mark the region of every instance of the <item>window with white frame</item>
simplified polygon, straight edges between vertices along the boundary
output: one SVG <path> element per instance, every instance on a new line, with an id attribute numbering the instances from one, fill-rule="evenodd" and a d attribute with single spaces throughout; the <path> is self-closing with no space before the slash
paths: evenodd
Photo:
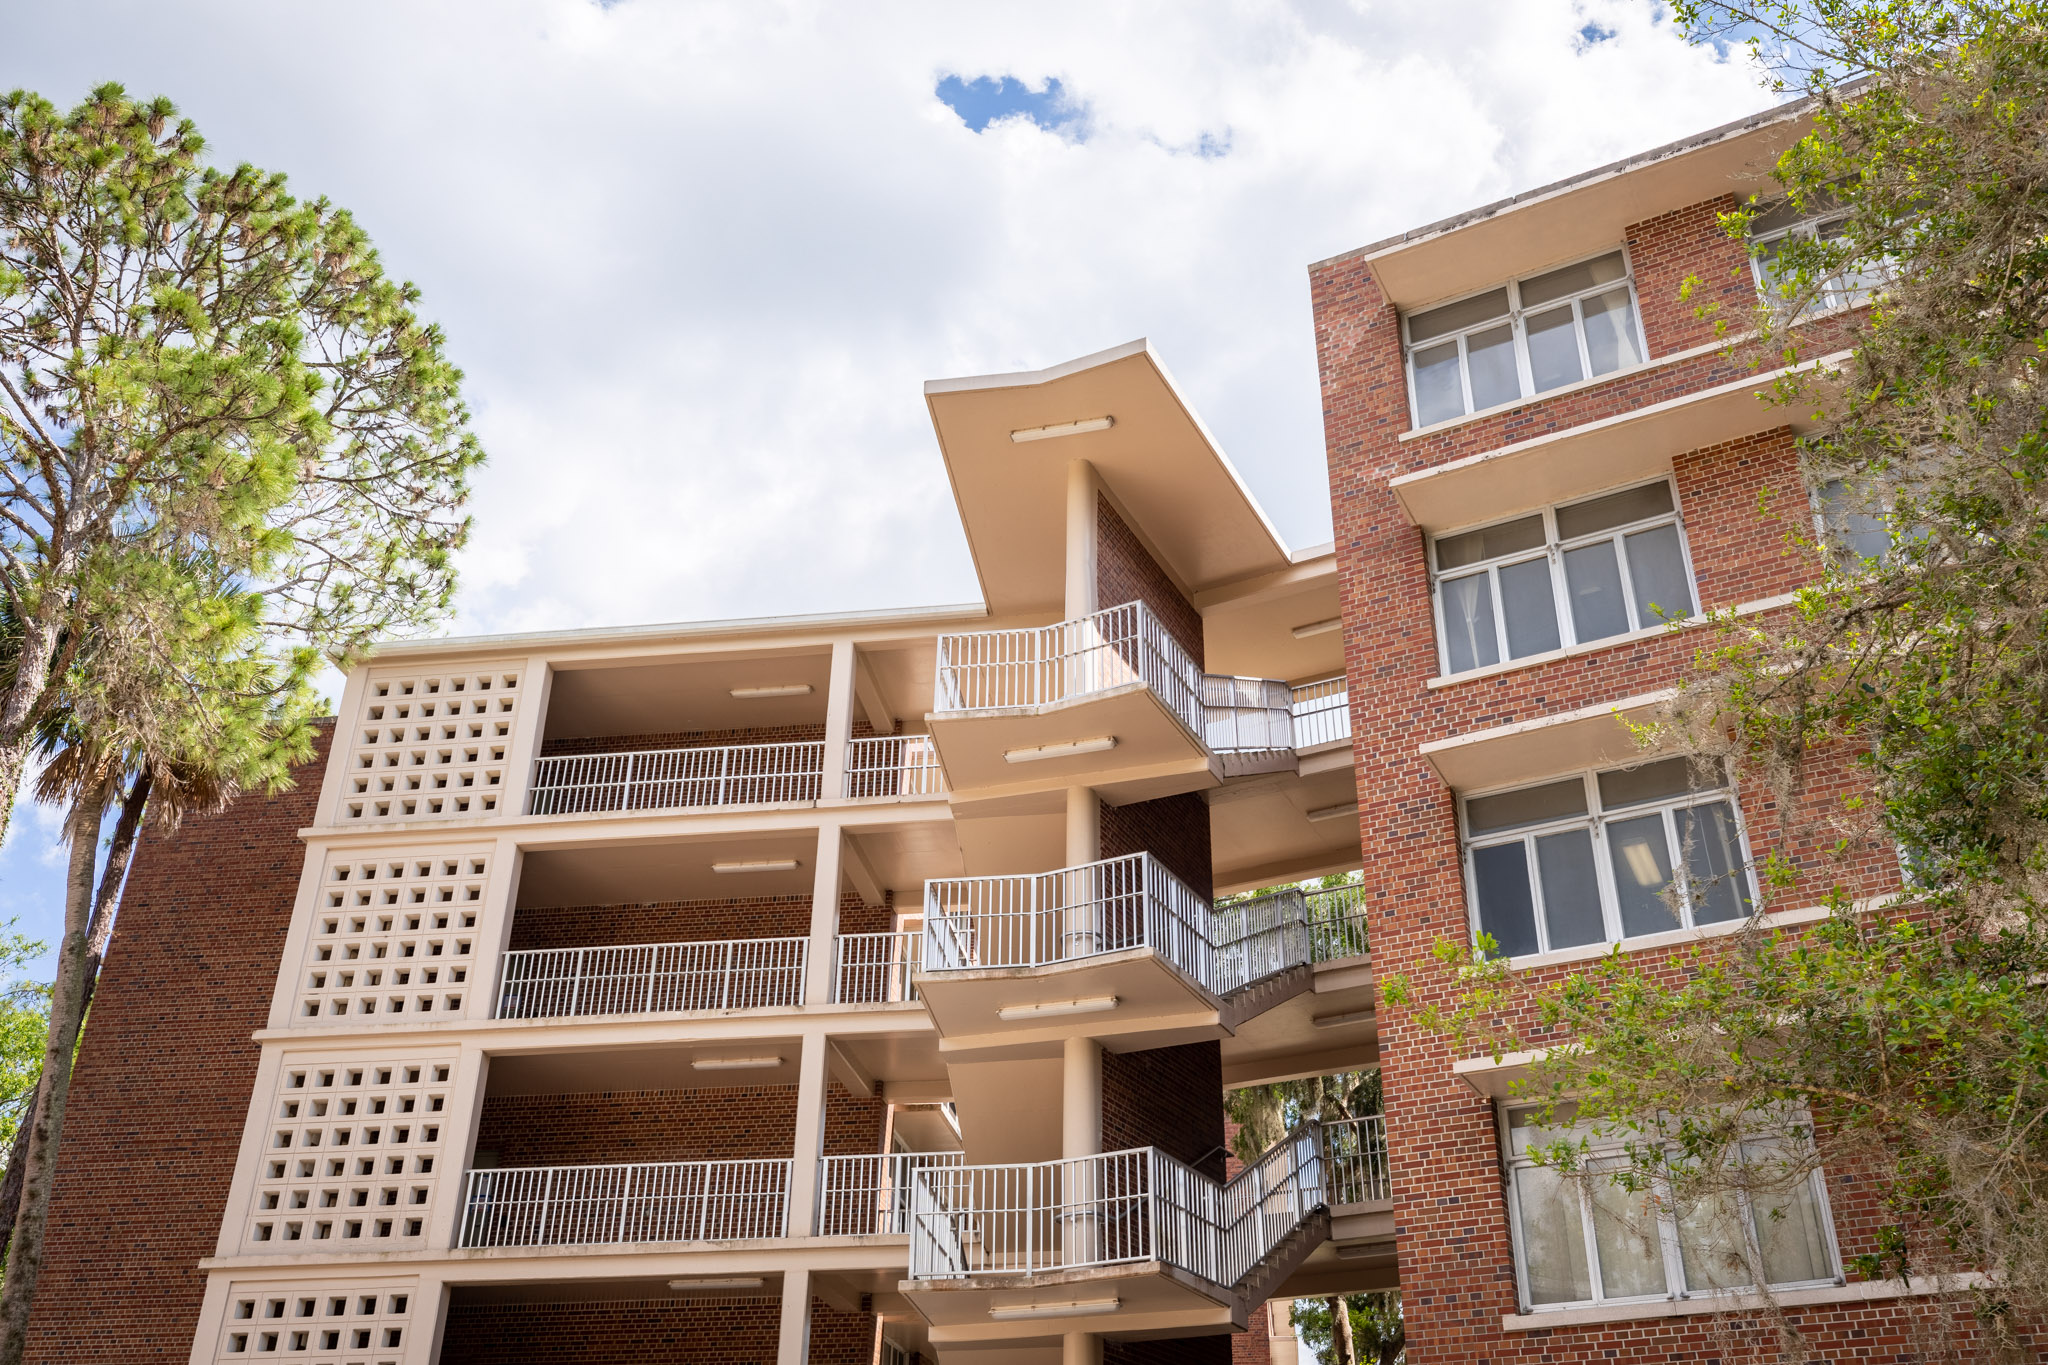
<path id="1" fill-rule="evenodd" d="M 1653 626 L 1692 615 L 1695 602 L 1692 575 L 1672 483 L 1666 479 L 1542 510 L 1504 522 L 1435 538 L 1432 551 L 1442 670 L 1448 675 Z"/>
<path id="2" fill-rule="evenodd" d="M 1403 321 L 1414 425 L 1423 427 L 1643 363 L 1646 356 L 1626 255 L 1615 252 L 1518 280 L 1477 295 L 1406 315 Z"/>
<path id="3" fill-rule="evenodd" d="M 1492 937 L 1495 954 L 1510 958 L 1746 918 L 1755 904 L 1735 801 L 1717 768 L 1703 778 L 1690 758 L 1677 757 L 1462 798 L 1466 872 L 1474 931 Z"/>
<path id="4" fill-rule="evenodd" d="M 1752 1288 L 1759 1275 L 1773 1289 L 1819 1286 L 1841 1281 L 1823 1177 L 1785 1136 L 1740 1143 L 1737 1156 L 1750 1176 L 1679 1205 L 1661 1179 L 1651 1177 L 1633 1189 L 1613 1179 L 1628 1161 L 1618 1143 L 1603 1144 L 1564 1107 L 1550 1115 L 1554 1127 L 1541 1127 L 1542 1107 L 1508 1108 L 1504 1123 L 1515 1261 L 1521 1305 L 1527 1311 L 1680 1298 Z M 1535 1162 L 1533 1153 L 1561 1142 L 1583 1147 L 1579 1169 L 1574 1174 Z"/>
<path id="5" fill-rule="evenodd" d="M 1794 241 L 1847 242 L 1847 214 L 1823 212 L 1803 219 L 1789 201 L 1782 201 L 1751 220 L 1752 270 L 1760 293 L 1772 304 L 1789 304 L 1788 295 L 1795 283 L 1782 264 L 1783 252 Z M 1854 261 L 1817 282 L 1817 294 L 1805 303 L 1803 312 L 1818 313 L 1854 307 L 1870 300 L 1884 285 L 1886 264 L 1883 260 Z"/>

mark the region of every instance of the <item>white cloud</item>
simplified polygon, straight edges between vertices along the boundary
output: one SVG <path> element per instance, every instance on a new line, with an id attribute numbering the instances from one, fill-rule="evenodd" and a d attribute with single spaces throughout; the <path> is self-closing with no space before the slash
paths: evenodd
<path id="1" fill-rule="evenodd" d="M 366 1 L 335 7 L 78 2 L 13 8 L 0 79 L 70 103 L 103 78 L 174 97 L 226 159 L 250 159 L 351 207 L 448 331 L 493 462 L 482 478 L 457 630 L 487 631 L 968 600 L 977 592 L 919 392 L 923 378 L 1040 365 L 1149 334 L 1293 543 L 1323 540 L 1329 527 L 1305 264 L 1372 239 L 1736 116 L 1765 100 L 1748 71 L 1686 47 L 1650 4 L 1608 0 L 1185 3 L 876 6 L 568 0 Z M 1012 118 L 974 135 L 933 94 L 943 74 L 1056 78 L 1089 115 L 1081 141 Z M 1591 22 L 1615 36 L 1588 47 L 1578 32 Z M 1193 155 L 1205 135 L 1228 154 Z"/>

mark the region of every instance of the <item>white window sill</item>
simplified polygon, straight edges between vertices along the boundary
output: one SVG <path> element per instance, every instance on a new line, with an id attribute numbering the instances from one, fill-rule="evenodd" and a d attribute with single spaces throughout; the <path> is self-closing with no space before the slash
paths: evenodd
<path id="1" fill-rule="evenodd" d="M 1710 619 L 1702 613 L 1596 640 L 1532 654 L 1455 674 L 1439 675 L 1426 680 L 1425 687 L 1433 689 L 1486 679 L 1564 659 L 1582 656 L 1653 638 L 1671 631 L 1673 627 L 1690 630 Z M 1776 609 L 1793 603 L 1796 595 L 1788 593 L 1736 605 L 1733 609 L 1735 615 L 1742 616 Z"/>
<path id="2" fill-rule="evenodd" d="M 1514 400 L 1401 433 L 1397 439 L 1402 442 L 1437 435 L 1465 424 L 1483 420 L 1533 404 L 1553 401 L 1559 398 L 1721 350 L 1744 338 L 1728 337 L 1654 358 L 1639 364 Z"/>
<path id="3" fill-rule="evenodd" d="M 1753 925 L 1765 929 L 1792 927 L 1826 919 L 1831 912 L 1827 906 L 1811 906 L 1767 913 L 1754 919 L 1740 918 L 1692 928 L 1682 928 L 1615 941 L 1608 941 L 1510 958 L 1506 965 L 1510 971 L 1524 971 L 1599 959 L 1619 948 L 1624 954 L 1646 951 L 1731 935 Z M 1858 910 L 1871 908 L 1881 901 L 1856 902 Z"/>
<path id="4" fill-rule="evenodd" d="M 1537 1311 L 1504 1315 L 1501 1320 L 1503 1332 L 1512 1333 L 1549 1330 L 1626 1321 L 1756 1311 L 1775 1306 L 1783 1309 L 1883 1301 L 1892 1299 L 1942 1293 L 1989 1283 L 1989 1277 L 1978 1272 L 1941 1279 L 1915 1276 L 1909 1280 L 1866 1281 L 1812 1288 L 1776 1291 L 1767 1296 L 1753 1292 L 1703 1295 L 1686 1298 Z"/>

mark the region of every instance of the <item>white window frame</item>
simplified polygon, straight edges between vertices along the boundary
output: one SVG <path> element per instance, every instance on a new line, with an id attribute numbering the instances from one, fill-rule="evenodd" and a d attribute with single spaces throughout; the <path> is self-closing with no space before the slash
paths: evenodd
<path id="1" fill-rule="evenodd" d="M 1562 1303 L 1533 1303 L 1517 1183 L 1519 1172 L 1539 1166 L 1530 1156 L 1514 1153 L 1510 1111 L 1542 1107 L 1538 1105 L 1495 1105 L 1504 1194 L 1509 1219 L 1518 1308 L 1524 1314 L 1567 1311 L 1606 1305 L 1705 1299 L 1755 1292 L 1755 1286 L 1694 1290 L 1687 1287 L 1679 1229 L 1666 1182 L 1653 1176 L 1651 1192 L 1664 1264 L 1666 1291 L 1660 1294 L 1612 1297 L 1605 1295 L 1593 1216 L 1591 1182 L 1608 1177 L 1593 1169 L 1572 1182 L 1577 1190 L 1586 1261 L 1593 1292 L 1592 1299 Z M 1833 1274 L 1827 1278 L 1773 1283 L 1767 1287 L 1775 1291 L 1833 1286 L 1845 1283 L 1840 1247 L 1824 1171 L 1817 1166 L 1805 1177 L 1813 1196 Z M 1736 1189 L 1740 1228 L 1752 1265 L 1762 1265 L 1753 1206 L 1747 1191 Z M 1592 1143 L 1587 1152 L 1587 1164 L 1622 1159 L 1621 1143 Z M 1784 1133 L 1759 1133 L 1743 1140 L 1750 1142 L 1792 1141 Z"/>
<path id="2" fill-rule="evenodd" d="M 1457 416 L 1438 419 L 1438 423 L 1459 421 L 1484 411 L 1541 398 L 1569 387 L 1569 383 L 1535 394 L 1521 296 L 1522 281 L 1616 254 L 1616 248 L 1611 247 L 1479 289 L 1401 313 L 1400 323 L 1405 375 L 1411 416 L 1411 430 L 1423 430 L 1415 388 L 1414 352 L 1454 341 L 1458 345 L 1461 389 L 1466 411 Z M 1511 325 L 1519 394 L 1516 399 L 1484 409 L 1474 408 L 1465 341 L 1471 333 L 1497 327 L 1504 321 Z M 1594 376 L 1584 329 L 1583 301 L 1621 286 L 1628 289 L 1635 345 L 1645 364 L 1649 357 L 1629 246 L 1624 242 L 1619 248 L 1625 272 L 1621 280 L 1598 285 L 1538 305 L 1531 311 L 1546 312 L 1567 304 L 1572 306 L 1582 372 L 1580 383 L 1613 378 L 1638 367 L 1628 366 Z M 1503 287 L 1508 294 L 1508 313 L 1415 344 L 1409 337 L 1409 317 L 1485 295 Z"/>
<path id="3" fill-rule="evenodd" d="M 1590 828 L 1595 877 L 1601 901 L 1602 940 L 1565 947 L 1593 949 L 1621 944 L 1650 935 L 1624 935 L 1606 830 L 1615 821 L 1636 819 L 1654 812 L 1661 815 L 1679 897 L 1679 922 L 1666 932 L 1688 931 L 1741 920 L 1711 921 L 1707 927 L 1697 923 L 1676 818 L 1676 811 L 1725 802 L 1733 814 L 1741 863 L 1734 875 L 1740 876 L 1753 914 L 1759 901 L 1754 873 L 1755 862 L 1740 801 L 1733 785 L 1691 788 L 1686 793 L 1605 809 L 1599 800 L 1598 775 L 1640 765 L 1618 765 L 1457 793 L 1461 865 L 1471 941 L 1476 943 L 1482 924 L 1473 855 L 1476 850 L 1519 843 L 1523 844 L 1537 939 L 1536 955 L 1561 950 L 1551 945 L 1535 842 L 1539 836 Z M 1474 835 L 1470 833 L 1466 807 L 1471 800 L 1560 782 L 1575 777 L 1583 783 L 1586 813 Z"/>
<path id="4" fill-rule="evenodd" d="M 1675 527 L 1695 615 L 1701 610 L 1700 597 L 1675 476 L 1667 474 L 1533 509 L 1544 521 L 1543 547 L 1509 553 L 1442 571 L 1438 566 L 1437 543 L 1446 538 L 1524 519 L 1532 513 L 1528 511 L 1428 536 L 1427 552 L 1432 606 L 1437 637 L 1439 677 L 1454 677 L 1541 657 L 1542 652 L 1519 656 L 1509 655 L 1506 615 L 1499 590 L 1499 569 L 1548 556 L 1553 608 L 1556 615 L 1560 650 L 1624 639 L 1629 631 L 1582 641 L 1577 638 L 1565 575 L 1564 552 L 1606 540 L 1614 543 L 1621 576 L 1623 603 L 1633 620 L 1636 599 L 1623 536 L 1669 523 Z M 1444 582 L 1484 572 L 1488 577 L 1494 612 L 1497 660 L 1454 674 L 1451 668 Z M 1558 534 L 1557 510 L 1659 483 L 1669 487 L 1672 511 L 1563 541 Z M 1651 622 L 1631 630 L 1651 629 L 1665 622 Z"/>
<path id="5" fill-rule="evenodd" d="M 1749 238 L 1751 271 L 1760 299 L 1773 309 L 1782 309 L 1787 304 L 1765 272 L 1765 260 L 1758 250 L 1796 237 L 1816 241 L 1822 228 L 1847 221 L 1848 213 L 1841 211 L 1824 211 L 1806 219 Z M 1881 291 L 1882 284 L 1871 284 L 1850 288 L 1844 284 L 1845 274 L 1838 272 L 1821 281 L 1821 292 L 1794 316 L 1800 320 L 1817 319 L 1865 306 Z"/>

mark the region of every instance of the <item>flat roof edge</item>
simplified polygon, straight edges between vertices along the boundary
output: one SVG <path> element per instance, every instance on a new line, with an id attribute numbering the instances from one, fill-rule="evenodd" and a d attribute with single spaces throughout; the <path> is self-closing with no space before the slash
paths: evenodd
<path id="1" fill-rule="evenodd" d="M 1312 272 L 1347 261 L 1376 256 L 1396 248 L 1413 245 L 1606 178 L 1636 170 L 1803 116 L 1815 104 L 1811 95 L 1783 102 L 1770 108 L 1718 126 L 1459 213 L 1311 263 L 1308 268 Z"/>
<path id="2" fill-rule="evenodd" d="M 1140 338 L 1037 370 L 926 380 L 923 391 L 928 396 L 948 393 L 1034 386 L 1150 351 L 1148 338 Z"/>
<path id="3" fill-rule="evenodd" d="M 722 619 L 705 621 L 461 636 L 419 637 L 373 643 L 367 656 L 369 662 L 444 652 L 464 652 L 476 649 L 617 643 L 630 644 L 663 639 L 709 638 L 724 635 L 754 635 L 838 626 L 926 624 L 988 616 L 987 605 L 980 602 L 883 610 Z"/>

